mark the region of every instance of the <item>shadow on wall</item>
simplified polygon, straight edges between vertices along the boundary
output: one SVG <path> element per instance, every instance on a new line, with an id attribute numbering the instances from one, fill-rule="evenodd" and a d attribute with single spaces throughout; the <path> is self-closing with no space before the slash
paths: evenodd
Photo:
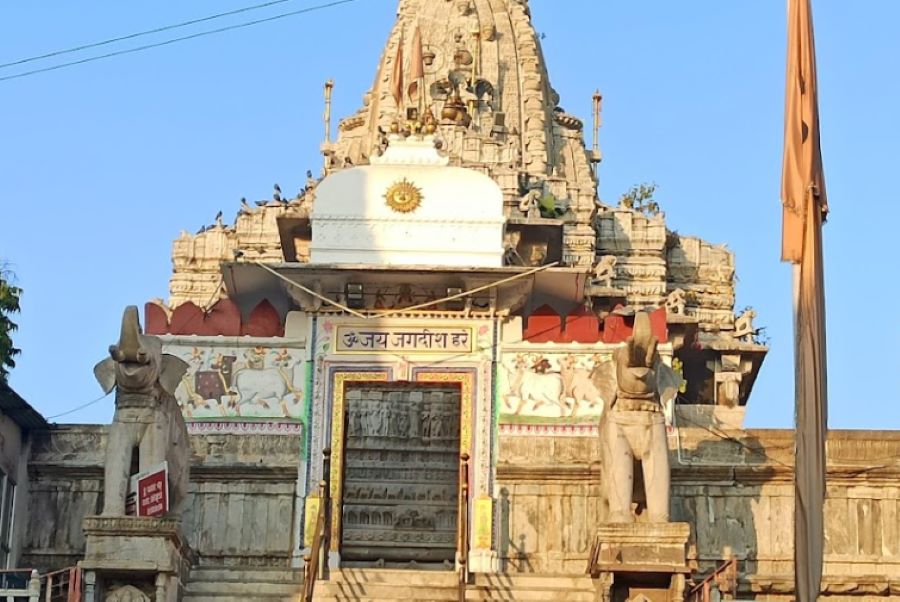
<path id="1" fill-rule="evenodd" d="M 778 470 L 777 459 L 770 458 L 758 437 L 741 433 L 737 439 L 721 432 L 722 438 L 692 428 L 689 440 L 681 454 L 670 448 L 669 460 L 672 473 L 671 520 L 691 524 L 689 555 L 700 579 L 733 555 L 739 559 L 741 573 L 754 575 L 762 568 L 768 575 L 778 568 L 767 559 L 791 557 L 792 492 L 789 474 Z M 557 572 L 583 575 L 595 529 L 606 517 L 605 498 L 599 493 L 604 479 L 602 467 L 595 463 L 592 441 L 578 437 L 528 437 L 528 446 L 509 437 L 500 442 L 506 445 L 506 462 L 501 458 L 501 485 L 498 502 L 498 554 L 502 570 L 511 573 Z M 639 511 L 644 496 L 635 495 L 635 505 Z M 775 480 L 777 474 L 786 474 L 783 486 Z M 528 447 L 531 458 L 521 455 Z"/>
<path id="2" fill-rule="evenodd" d="M 744 434 L 732 436 L 712 427 L 707 437 L 715 435 L 716 439 L 704 439 L 669 456 L 672 474 L 671 520 L 690 523 L 691 527 L 689 556 L 695 571 L 694 581 L 698 583 L 732 556 L 738 559 L 738 581 L 726 578 L 717 579 L 721 591 L 737 593 L 734 588 L 744 588 L 740 593 L 749 593 L 746 576 L 758 574 L 758 558 L 782 554 L 790 561 L 792 501 L 790 489 L 786 494 L 778 487 L 764 493 L 763 488 L 774 479 L 777 471 L 773 464 L 779 462 L 769 456 L 764 445 L 756 436 Z"/>
<path id="3" fill-rule="evenodd" d="M 500 561 L 501 572 L 510 572 L 531 573 L 535 572 L 527 554 L 526 537 L 525 533 L 520 533 L 514 542 L 509 531 L 510 525 L 510 494 L 508 488 L 502 487 L 500 491 L 499 514 L 499 537 L 498 554 Z"/>

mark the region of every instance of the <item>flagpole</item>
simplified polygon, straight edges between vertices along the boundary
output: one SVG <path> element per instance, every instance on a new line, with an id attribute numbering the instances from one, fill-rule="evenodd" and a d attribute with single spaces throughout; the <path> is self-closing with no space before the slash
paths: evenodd
<path id="1" fill-rule="evenodd" d="M 405 26 L 401 25 L 400 35 L 397 48 L 394 59 L 391 80 L 392 95 L 396 104 L 399 124 L 404 124 L 403 108 L 405 91 L 404 80 L 403 47 L 405 38 Z"/>
<path id="2" fill-rule="evenodd" d="M 425 107 L 424 108 L 425 103 L 424 82 L 424 75 L 418 79 L 418 111 L 420 122 L 423 118 Z"/>
<path id="3" fill-rule="evenodd" d="M 798 602 L 815 602 L 821 591 L 824 554 L 824 503 L 826 495 L 827 375 L 822 225 L 828 209 L 820 142 L 814 35 L 810 0 L 788 0 L 787 52 L 784 155 L 783 159 L 781 197 L 783 205 L 782 260 L 792 263 L 794 327 L 795 399 L 794 550 L 795 595 Z"/>
<path id="4" fill-rule="evenodd" d="M 398 51 L 398 68 L 402 74 L 404 71 L 403 58 L 404 60 L 403 51 L 403 46 L 405 42 L 405 25 L 401 27 L 401 34 Z M 398 114 L 400 122 L 403 123 L 405 119 L 405 115 L 403 113 L 405 83 L 401 75 L 400 86 L 400 98 L 398 102 Z"/>
<path id="5" fill-rule="evenodd" d="M 409 66 L 407 74 L 411 83 L 408 88 L 404 91 L 408 96 L 410 103 L 414 103 L 418 114 L 417 120 L 421 123 L 423 118 L 424 108 L 424 79 L 425 75 L 421 33 L 420 27 L 417 21 L 415 26 L 410 53 Z"/>

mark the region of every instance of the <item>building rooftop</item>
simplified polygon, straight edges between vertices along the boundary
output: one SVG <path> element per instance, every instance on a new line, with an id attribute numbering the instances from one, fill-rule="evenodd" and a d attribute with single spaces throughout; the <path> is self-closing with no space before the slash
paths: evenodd
<path id="1" fill-rule="evenodd" d="M 14 421 L 21 427 L 26 430 L 39 429 L 47 428 L 49 425 L 46 419 L 7 384 L 0 381 L 0 410 Z"/>

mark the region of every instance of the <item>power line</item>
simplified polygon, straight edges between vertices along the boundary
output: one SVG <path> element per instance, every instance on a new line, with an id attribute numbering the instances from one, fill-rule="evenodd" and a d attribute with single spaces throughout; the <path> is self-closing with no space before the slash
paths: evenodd
<path id="1" fill-rule="evenodd" d="M 106 393 L 100 397 L 64 412 L 55 415 L 49 416 L 45 419 L 51 420 L 74 413 L 81 410 L 86 408 L 99 402 L 106 398 L 110 393 Z"/>
<path id="2" fill-rule="evenodd" d="M 206 36 L 239 29 L 277 20 L 288 17 L 334 7 L 339 5 L 351 3 L 358 0 L 335 0 L 335 1 L 252 21 L 189 35 L 160 42 L 114 52 L 33 70 L 9 76 L 0 77 L 0 82 L 21 78 L 37 74 L 56 70 L 109 58 L 138 52 Z"/>
<path id="3" fill-rule="evenodd" d="M 0 69 L 18 65 L 103 46 L 148 35 L 159 33 L 217 19 L 292 1 L 293 0 L 272 0 L 264 3 L 212 15 L 205 17 L 134 33 L 93 43 L 78 46 L 1 64 Z"/>

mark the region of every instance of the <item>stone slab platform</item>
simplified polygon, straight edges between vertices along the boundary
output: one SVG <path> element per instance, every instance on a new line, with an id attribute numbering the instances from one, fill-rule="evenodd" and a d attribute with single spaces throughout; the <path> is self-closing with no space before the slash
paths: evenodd
<path id="1" fill-rule="evenodd" d="M 84 572 L 85 587 L 84 602 L 95 602 L 123 597 L 156 602 L 179 602 L 183 593 L 183 580 L 190 568 L 192 553 L 182 540 L 178 521 L 162 518 L 89 516 L 84 519 L 82 525 L 85 537 L 85 557 L 79 564 Z"/>
<path id="2" fill-rule="evenodd" d="M 602 572 L 642 572 L 665 573 L 690 573 L 686 560 L 688 539 L 690 535 L 690 525 L 686 523 L 626 523 L 602 525 L 597 529 L 589 560 L 589 573 L 595 576 Z"/>
<path id="3" fill-rule="evenodd" d="M 90 516 L 83 520 L 83 529 L 86 543 L 85 556 L 81 564 L 83 570 L 116 571 L 129 572 L 133 571 L 160 572 L 181 574 L 188 552 L 181 537 L 177 521 L 163 518 Z"/>

